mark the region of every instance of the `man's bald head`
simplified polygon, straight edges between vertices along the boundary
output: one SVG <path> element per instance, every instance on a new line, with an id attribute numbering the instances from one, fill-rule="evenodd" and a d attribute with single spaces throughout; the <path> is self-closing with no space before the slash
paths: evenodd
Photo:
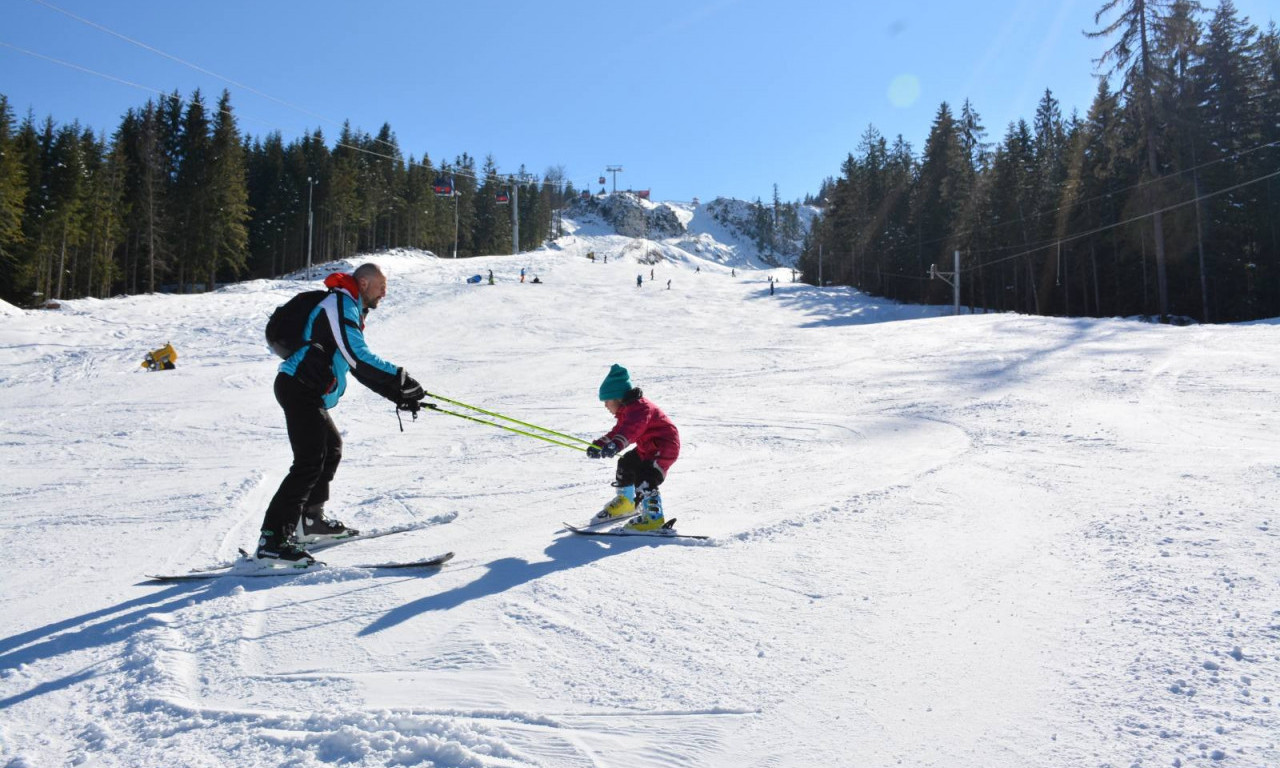
<path id="1" fill-rule="evenodd" d="M 370 309 L 376 308 L 381 298 L 385 296 L 387 283 L 386 278 L 379 266 L 371 262 L 367 262 L 357 267 L 353 274 L 359 288 L 362 302 L 365 308 Z"/>

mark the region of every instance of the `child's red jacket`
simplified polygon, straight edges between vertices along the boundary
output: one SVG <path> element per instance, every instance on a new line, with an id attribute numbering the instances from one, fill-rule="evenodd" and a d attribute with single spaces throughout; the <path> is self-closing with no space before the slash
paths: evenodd
<path id="1" fill-rule="evenodd" d="M 625 401 L 616 413 L 616 424 L 610 432 L 596 442 L 600 444 L 613 441 L 621 444 L 619 452 L 634 443 L 640 459 L 644 461 L 655 461 L 665 475 L 678 456 L 680 449 L 680 439 L 676 427 L 663 411 L 650 401 L 642 396 L 634 400 Z"/>

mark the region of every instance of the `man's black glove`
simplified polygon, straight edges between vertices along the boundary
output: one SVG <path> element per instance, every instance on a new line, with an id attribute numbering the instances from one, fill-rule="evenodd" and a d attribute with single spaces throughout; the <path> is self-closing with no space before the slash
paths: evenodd
<path id="1" fill-rule="evenodd" d="M 416 404 L 425 397 L 425 392 L 422 386 L 408 374 L 404 368 L 397 369 L 398 377 L 397 405 L 403 407 Z"/>

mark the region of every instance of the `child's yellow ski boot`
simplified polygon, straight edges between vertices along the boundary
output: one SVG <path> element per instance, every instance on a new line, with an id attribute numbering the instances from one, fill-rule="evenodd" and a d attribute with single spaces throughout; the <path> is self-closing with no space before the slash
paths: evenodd
<path id="1" fill-rule="evenodd" d="M 643 499 L 638 515 L 624 526 L 623 531 L 647 532 L 662 529 L 665 524 L 665 519 L 660 494 L 652 492 Z"/>
<path id="2" fill-rule="evenodd" d="M 597 513 L 593 519 L 593 523 L 597 523 L 607 521 L 613 519 L 626 517 L 632 515 L 636 512 L 636 506 L 634 501 L 623 494 L 619 494 Z"/>

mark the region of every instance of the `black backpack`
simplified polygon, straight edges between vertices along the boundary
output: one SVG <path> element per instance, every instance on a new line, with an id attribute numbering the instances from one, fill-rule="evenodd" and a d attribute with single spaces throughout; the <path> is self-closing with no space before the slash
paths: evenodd
<path id="1" fill-rule="evenodd" d="M 286 360 L 306 344 L 303 338 L 306 323 L 311 313 L 320 302 L 330 293 L 326 290 L 312 290 L 299 293 L 284 304 L 277 307 L 271 315 L 266 325 L 265 336 L 268 345 L 275 354 Z"/>

